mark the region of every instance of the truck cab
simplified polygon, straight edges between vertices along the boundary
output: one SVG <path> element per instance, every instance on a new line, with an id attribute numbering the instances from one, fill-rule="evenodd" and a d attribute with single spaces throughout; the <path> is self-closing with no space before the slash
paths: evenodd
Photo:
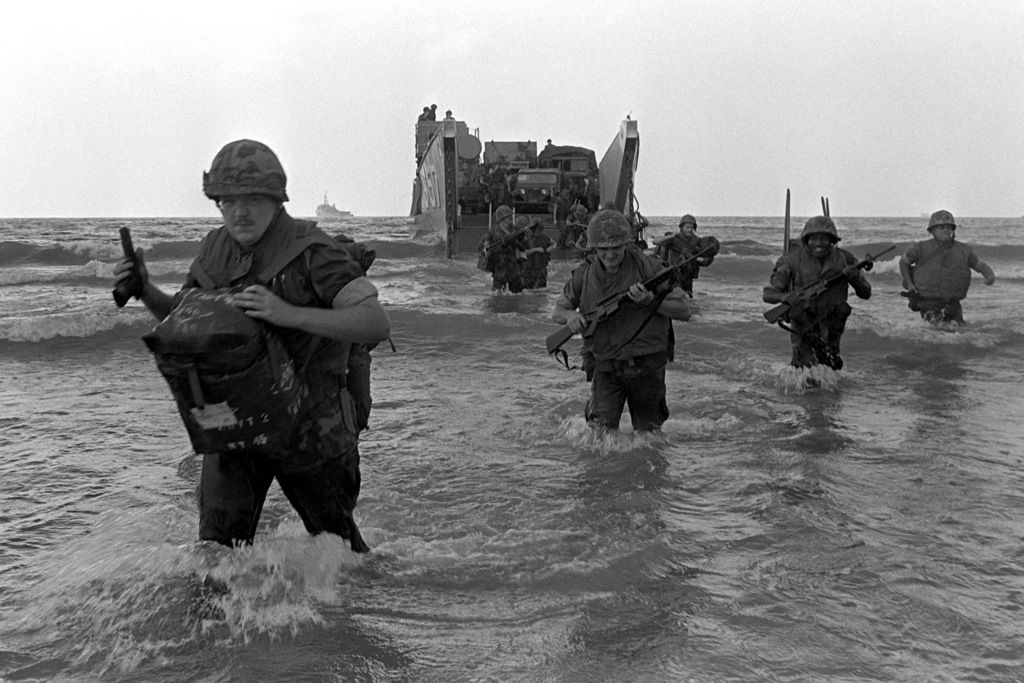
<path id="1" fill-rule="evenodd" d="M 512 195 L 513 208 L 519 213 L 550 213 L 550 204 L 554 196 L 558 194 L 560 181 L 560 172 L 556 169 L 547 169 L 532 168 L 528 169 L 520 169 L 516 175 Z"/>

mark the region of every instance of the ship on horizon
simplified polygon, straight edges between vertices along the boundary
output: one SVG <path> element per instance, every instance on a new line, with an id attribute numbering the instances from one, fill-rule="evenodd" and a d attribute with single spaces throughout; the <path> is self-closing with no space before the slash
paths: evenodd
<path id="1" fill-rule="evenodd" d="M 339 210 L 333 203 L 328 203 L 327 193 L 325 191 L 323 203 L 316 207 L 316 217 L 322 220 L 329 220 L 353 216 L 350 211 Z"/>
<path id="2" fill-rule="evenodd" d="M 598 208 L 611 205 L 632 220 L 639 211 L 634 191 L 634 177 L 638 159 L 639 137 L 636 121 L 627 116 L 599 164 L 593 151 L 584 147 L 548 145 L 538 154 L 536 141 L 481 141 L 478 128 L 471 132 L 465 122 L 449 118 L 438 121 L 418 121 L 416 125 L 416 169 L 410 214 L 413 219 L 411 230 L 414 235 L 433 234 L 445 240 L 447 257 L 475 254 L 479 243 L 491 224 L 493 212 L 500 203 L 506 203 L 518 214 L 540 219 L 557 235 L 558 227 L 551 208 L 553 197 L 566 189 L 592 213 Z M 552 256 L 566 258 L 576 255 L 575 249 L 556 249 Z M 504 189 L 501 200 L 495 202 L 493 191 L 496 184 Z"/>

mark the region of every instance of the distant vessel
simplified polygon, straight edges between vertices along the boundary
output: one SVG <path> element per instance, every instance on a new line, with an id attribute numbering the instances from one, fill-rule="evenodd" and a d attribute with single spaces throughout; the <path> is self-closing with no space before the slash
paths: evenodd
<path id="1" fill-rule="evenodd" d="M 590 204 L 590 212 L 609 203 L 632 219 L 638 208 L 633 190 L 639 150 L 637 122 L 627 117 L 598 165 L 594 151 L 580 147 L 548 145 L 538 154 L 536 141 L 490 141 L 482 145 L 478 130 L 470 132 L 465 122 L 448 119 L 440 121 L 418 121 L 416 127 L 416 170 L 410 214 L 413 218 L 412 233 L 417 234 L 437 234 L 445 240 L 447 257 L 474 254 L 491 221 L 491 214 L 496 208 L 493 178 L 498 177 L 505 188 L 504 199 L 518 214 L 541 218 L 551 229 L 548 234 L 555 238 L 557 230 L 551 208 L 551 198 L 563 189 L 573 188 L 578 202 Z M 552 254 L 557 257 L 575 256 L 574 250 L 568 249 L 566 254 Z"/>
<path id="2" fill-rule="evenodd" d="M 328 203 L 327 195 L 325 191 L 323 203 L 316 208 L 316 215 L 319 219 L 328 220 L 352 216 L 351 212 L 337 209 L 333 203 Z"/>

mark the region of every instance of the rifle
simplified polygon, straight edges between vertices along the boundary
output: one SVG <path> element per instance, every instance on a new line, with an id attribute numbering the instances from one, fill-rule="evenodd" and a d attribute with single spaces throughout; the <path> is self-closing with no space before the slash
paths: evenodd
<path id="1" fill-rule="evenodd" d="M 485 257 L 489 257 L 503 247 L 515 239 L 523 235 L 528 234 L 531 229 L 538 223 L 534 219 L 531 223 L 517 231 L 502 238 L 496 242 L 485 247 L 484 254 Z"/>
<path id="2" fill-rule="evenodd" d="M 822 278 L 799 289 L 795 301 L 791 303 L 785 301 L 766 311 L 763 316 L 770 323 L 775 323 L 787 315 L 796 303 L 805 305 L 832 287 L 846 280 L 846 270 L 827 278 Z M 879 257 L 895 249 L 894 245 L 873 256 L 869 254 L 862 260 L 854 264 L 853 268 L 859 270 L 869 266 Z"/>
<path id="3" fill-rule="evenodd" d="M 787 187 L 785 210 L 784 242 L 783 249 L 783 253 L 784 257 L 788 253 L 790 246 L 790 191 Z"/>
<path id="4" fill-rule="evenodd" d="M 585 338 L 591 336 L 594 332 L 598 324 L 617 314 L 628 295 L 628 291 L 613 294 L 601 300 L 594 309 L 585 315 L 588 325 L 581 335 Z M 650 289 L 664 283 L 674 276 L 676 270 L 698 258 L 712 247 L 708 246 L 690 257 L 655 273 L 650 277 L 639 283 L 646 289 Z M 557 330 L 546 338 L 546 346 L 549 354 L 553 354 L 559 351 L 566 342 L 576 334 L 566 325 Z"/>
<path id="5" fill-rule="evenodd" d="M 144 285 L 137 272 L 133 270 L 129 277 L 121 282 L 112 292 L 117 308 L 123 307 L 133 297 L 137 298 L 141 295 Z M 129 228 L 120 227 L 120 237 L 125 258 L 137 264 L 137 256 L 134 249 Z"/>

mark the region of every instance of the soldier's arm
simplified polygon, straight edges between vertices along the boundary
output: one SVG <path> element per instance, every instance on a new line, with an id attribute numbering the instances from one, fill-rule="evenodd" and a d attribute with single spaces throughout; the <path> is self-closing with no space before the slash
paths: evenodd
<path id="1" fill-rule="evenodd" d="M 996 278 L 993 269 L 984 262 L 978 260 L 974 268 L 978 272 L 983 275 L 986 286 L 994 284 Z"/>

